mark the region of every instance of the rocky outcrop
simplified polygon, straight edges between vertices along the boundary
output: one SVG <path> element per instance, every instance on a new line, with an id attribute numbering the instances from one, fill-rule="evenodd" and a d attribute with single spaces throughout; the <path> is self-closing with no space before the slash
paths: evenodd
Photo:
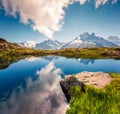
<path id="1" fill-rule="evenodd" d="M 65 78 L 60 81 L 60 84 L 63 91 L 68 101 L 69 102 L 72 95 L 71 87 L 72 88 L 74 86 L 79 86 L 81 87 L 81 91 L 85 92 L 85 89 L 86 85 L 91 85 L 96 88 L 102 89 L 103 88 L 110 83 L 112 79 L 108 73 L 98 72 L 84 72 L 80 73 L 77 73 L 79 74 L 65 76 Z"/>

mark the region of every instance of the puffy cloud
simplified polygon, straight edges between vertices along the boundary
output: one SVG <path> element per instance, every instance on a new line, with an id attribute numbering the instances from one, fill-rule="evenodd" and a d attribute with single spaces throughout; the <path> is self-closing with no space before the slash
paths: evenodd
<path id="1" fill-rule="evenodd" d="M 40 32 L 49 38 L 52 38 L 54 33 L 60 30 L 62 26 L 64 21 L 64 17 L 65 13 L 64 8 L 68 7 L 69 4 L 73 4 L 75 2 L 80 2 L 81 6 L 82 5 L 86 2 L 91 0 L 1 0 L 3 6 L 6 13 L 15 17 L 17 17 L 19 14 L 21 23 L 28 24 L 30 24 L 33 29 Z M 95 7 L 97 8 L 101 5 L 103 5 L 110 0 L 95 0 Z M 118 1 L 117 0 L 111 0 L 113 4 L 114 3 Z"/>
<path id="2" fill-rule="evenodd" d="M 60 30 L 63 23 L 62 22 L 65 13 L 63 8 L 67 7 L 70 1 L 71 0 L 2 0 L 3 6 L 7 14 L 13 15 L 15 18 L 17 14 L 17 12 L 20 16 L 20 21 L 25 24 L 31 24 L 31 25 L 33 29 L 38 31 L 42 33 L 49 38 L 53 38 L 52 37 L 54 33 L 55 32 Z"/>
<path id="3" fill-rule="evenodd" d="M 101 5 L 107 4 L 106 3 L 110 0 L 95 0 L 95 7 L 97 8 Z M 111 0 L 113 5 L 115 2 L 116 4 L 117 0 Z"/>
<path id="4" fill-rule="evenodd" d="M 73 4 L 75 2 L 80 2 L 81 6 L 82 5 L 87 1 L 90 1 L 88 0 L 70 0 L 70 4 Z"/>
<path id="5" fill-rule="evenodd" d="M 96 1 L 95 4 L 95 5 L 97 9 L 100 5 L 104 5 L 108 0 L 94 0 Z"/>
<path id="6" fill-rule="evenodd" d="M 85 3 L 87 0 L 79 0 L 79 1 L 81 5 Z"/>

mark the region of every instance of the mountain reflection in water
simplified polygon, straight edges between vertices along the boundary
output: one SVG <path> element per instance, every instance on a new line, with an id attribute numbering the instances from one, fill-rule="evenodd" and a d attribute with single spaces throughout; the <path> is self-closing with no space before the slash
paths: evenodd
<path id="1" fill-rule="evenodd" d="M 15 88 L 12 92 L 10 96 L 7 100 L 0 102 L 0 114 L 64 114 L 66 109 L 68 105 L 65 98 L 64 94 L 63 94 L 59 84 L 59 82 L 61 79 L 61 75 L 59 75 L 63 72 L 60 69 L 55 67 L 53 62 L 50 62 L 50 63 L 40 70 L 36 71 L 36 79 L 29 78 L 26 80 L 26 84 L 24 88 L 21 86 Z"/>

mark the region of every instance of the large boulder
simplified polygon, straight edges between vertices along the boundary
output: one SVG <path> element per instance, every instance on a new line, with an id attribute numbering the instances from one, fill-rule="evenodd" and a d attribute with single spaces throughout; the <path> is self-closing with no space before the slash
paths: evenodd
<path id="1" fill-rule="evenodd" d="M 72 88 L 74 86 L 79 86 L 81 87 L 81 91 L 85 92 L 85 86 L 87 85 L 91 85 L 96 88 L 102 89 L 103 88 L 110 83 L 112 79 L 108 73 L 98 72 L 83 72 L 81 73 L 76 74 L 72 75 L 69 75 L 65 76 L 65 78 L 60 81 L 60 84 L 63 91 L 68 101 L 69 102 L 72 95 L 71 87 Z"/>

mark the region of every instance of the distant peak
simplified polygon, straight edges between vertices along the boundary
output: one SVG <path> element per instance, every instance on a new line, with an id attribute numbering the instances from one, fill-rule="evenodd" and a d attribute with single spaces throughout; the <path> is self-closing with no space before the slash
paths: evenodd
<path id="1" fill-rule="evenodd" d="M 109 36 L 108 39 L 120 39 L 118 36 Z"/>
<path id="2" fill-rule="evenodd" d="M 91 36 L 95 36 L 95 35 L 94 31 L 91 35 Z"/>
<path id="3" fill-rule="evenodd" d="M 81 34 L 80 37 L 82 38 L 86 38 L 90 36 L 91 35 L 87 32 L 85 32 Z"/>
<path id="4" fill-rule="evenodd" d="M 95 33 L 93 31 L 91 34 L 87 32 L 85 32 L 80 35 L 87 36 L 91 36 L 89 35 L 94 36 L 95 36 Z"/>
<path id="5" fill-rule="evenodd" d="M 80 35 L 91 35 L 87 32 L 85 32 Z"/>

